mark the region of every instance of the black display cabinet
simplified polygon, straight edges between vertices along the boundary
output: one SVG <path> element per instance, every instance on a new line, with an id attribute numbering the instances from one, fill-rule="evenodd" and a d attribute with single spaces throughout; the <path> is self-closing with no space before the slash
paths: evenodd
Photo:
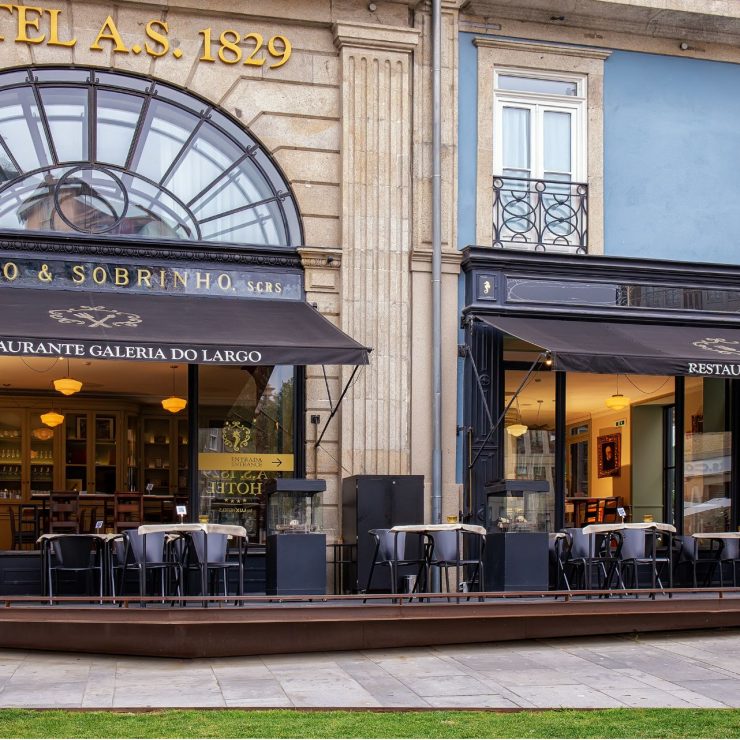
<path id="1" fill-rule="evenodd" d="M 356 562 L 345 566 L 344 585 L 356 593 L 365 589 L 374 554 L 374 541 L 368 533 L 370 529 L 389 529 L 396 525 L 424 523 L 424 477 L 420 475 L 359 475 L 343 479 L 342 489 L 342 540 L 345 545 L 356 545 Z M 375 568 L 371 592 L 386 593 L 390 590 L 389 568 Z M 416 538 L 407 538 L 407 557 L 419 557 L 413 550 L 417 545 Z M 412 568 L 400 575 L 416 574 Z"/>
<path id="2" fill-rule="evenodd" d="M 544 480 L 520 480 L 508 479 L 485 485 L 487 499 L 486 534 L 486 545 L 484 554 L 486 591 L 548 591 L 549 577 L 548 529 L 552 520 L 552 496 L 548 482 Z"/>
<path id="3" fill-rule="evenodd" d="M 326 535 L 320 531 L 322 526 L 322 510 L 321 497 L 326 488 L 325 480 L 277 478 L 266 482 L 264 489 L 267 498 L 266 581 L 266 591 L 268 595 L 303 595 L 324 594 L 326 590 Z"/>

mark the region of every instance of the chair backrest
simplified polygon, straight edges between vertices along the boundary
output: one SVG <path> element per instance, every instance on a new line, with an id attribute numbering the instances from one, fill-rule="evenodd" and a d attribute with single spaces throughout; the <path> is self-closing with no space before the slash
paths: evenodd
<path id="1" fill-rule="evenodd" d="M 567 528 L 564 530 L 570 539 L 570 557 L 575 559 L 584 558 L 589 556 L 589 535 L 584 534 L 580 528 Z"/>
<path id="2" fill-rule="evenodd" d="M 600 500 L 601 508 L 599 520 L 604 523 L 615 523 L 619 521 L 617 508 L 618 510 L 619 501 L 618 497 L 608 497 Z"/>
<path id="3" fill-rule="evenodd" d="M 621 559 L 625 560 L 638 559 L 642 559 L 648 556 L 647 548 L 648 544 L 647 533 L 646 529 L 625 529 L 621 531 L 622 536 Z"/>
<path id="4" fill-rule="evenodd" d="M 91 557 L 93 553 L 98 554 L 99 550 L 99 543 L 96 538 L 85 535 L 60 535 L 51 541 L 52 547 L 58 566 L 65 568 L 89 568 L 92 561 Z"/>
<path id="5" fill-rule="evenodd" d="M 51 492 L 49 496 L 49 507 L 52 519 L 60 520 L 76 518 L 79 512 L 79 493 L 75 491 L 71 492 Z"/>
<path id="6" fill-rule="evenodd" d="M 406 532 L 393 533 L 388 529 L 374 529 L 369 531 L 370 535 L 375 539 L 378 545 L 378 550 L 377 557 L 379 562 L 388 562 L 396 559 L 401 560 L 405 558 Z"/>
<path id="7" fill-rule="evenodd" d="M 146 562 L 151 563 L 160 563 L 164 561 L 165 532 L 156 532 L 146 535 Z M 141 564 L 144 560 L 144 536 L 139 534 L 136 529 L 129 529 L 124 532 L 124 537 L 128 545 L 131 556 L 134 562 Z"/>
<path id="8" fill-rule="evenodd" d="M 142 492 L 114 492 L 114 524 L 116 531 L 121 531 L 137 527 L 144 523 L 144 501 Z"/>
<path id="9" fill-rule="evenodd" d="M 432 561 L 441 562 L 454 562 L 458 560 L 460 556 L 459 549 L 458 531 L 439 531 L 431 534 L 432 542 L 432 553 L 431 557 Z"/>
<path id="10" fill-rule="evenodd" d="M 729 539 L 723 539 L 723 544 L 724 546 L 721 555 L 721 560 L 740 560 L 740 539 Z"/>
<path id="11" fill-rule="evenodd" d="M 698 549 L 699 541 L 690 535 L 685 535 L 676 537 L 680 544 L 680 556 L 679 554 L 680 561 L 694 561 L 698 559 Z"/>
<path id="12" fill-rule="evenodd" d="M 190 534 L 194 549 L 194 553 L 199 563 L 203 563 L 205 558 L 205 553 L 204 549 L 206 535 L 207 537 L 207 558 L 209 563 L 221 563 L 226 562 L 227 542 L 227 535 L 211 533 L 207 535 L 202 531 L 197 531 Z"/>
<path id="13" fill-rule="evenodd" d="M 590 501 L 585 504 L 584 510 L 583 523 L 586 524 L 597 523 L 599 519 L 599 512 L 600 506 L 599 501 Z"/>

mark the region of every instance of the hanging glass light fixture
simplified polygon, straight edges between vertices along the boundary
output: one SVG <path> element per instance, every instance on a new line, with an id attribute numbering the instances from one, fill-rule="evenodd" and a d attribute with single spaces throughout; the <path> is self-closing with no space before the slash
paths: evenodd
<path id="1" fill-rule="evenodd" d="M 605 399 L 605 404 L 610 410 L 618 411 L 628 407 L 631 403 L 631 399 L 619 393 L 619 374 L 616 375 L 616 393 Z"/>
<path id="2" fill-rule="evenodd" d="M 508 425 L 505 429 L 508 434 L 514 437 L 519 437 L 526 433 L 528 429 L 527 425 L 523 424 L 522 421 L 521 412 L 519 407 L 518 398 L 516 402 L 518 418 L 518 422 Z"/>
<path id="3" fill-rule="evenodd" d="M 54 380 L 53 383 L 55 390 L 66 396 L 71 395 L 80 391 L 82 387 L 82 382 L 72 378 L 70 375 L 69 364 L 69 359 L 67 359 L 67 377 Z"/>
<path id="4" fill-rule="evenodd" d="M 175 414 L 186 408 L 187 404 L 187 400 L 176 395 L 175 386 L 175 378 L 176 380 L 175 372 L 178 366 L 175 365 L 171 366 L 173 378 L 173 391 L 171 396 L 164 399 L 161 402 L 162 407 L 169 412 Z"/>
<path id="5" fill-rule="evenodd" d="M 53 428 L 61 424 L 64 420 L 64 415 L 57 412 L 52 409 L 52 410 L 40 415 L 41 422 L 49 427 Z"/>

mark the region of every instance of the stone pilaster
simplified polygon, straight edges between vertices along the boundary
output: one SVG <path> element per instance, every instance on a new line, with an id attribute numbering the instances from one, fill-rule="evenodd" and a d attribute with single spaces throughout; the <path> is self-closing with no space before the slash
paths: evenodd
<path id="1" fill-rule="evenodd" d="M 412 236 L 411 200 L 412 92 L 413 53 L 420 33 L 415 29 L 339 22 L 334 28 L 335 42 L 339 50 L 342 78 L 342 328 L 353 337 L 373 348 L 370 367 L 361 372 L 345 398 L 341 427 L 343 474 L 381 473 L 402 474 L 410 472 L 410 318 L 411 304 L 409 266 Z M 348 379 L 352 368 L 343 369 L 343 378 Z"/>

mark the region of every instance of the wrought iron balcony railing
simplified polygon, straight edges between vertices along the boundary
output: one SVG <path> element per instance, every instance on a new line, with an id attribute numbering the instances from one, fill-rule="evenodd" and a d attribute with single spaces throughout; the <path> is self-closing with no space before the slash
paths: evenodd
<path id="1" fill-rule="evenodd" d="M 584 183 L 503 176 L 493 176 L 493 247 L 586 254 L 588 250 L 587 237 L 588 185 Z"/>

